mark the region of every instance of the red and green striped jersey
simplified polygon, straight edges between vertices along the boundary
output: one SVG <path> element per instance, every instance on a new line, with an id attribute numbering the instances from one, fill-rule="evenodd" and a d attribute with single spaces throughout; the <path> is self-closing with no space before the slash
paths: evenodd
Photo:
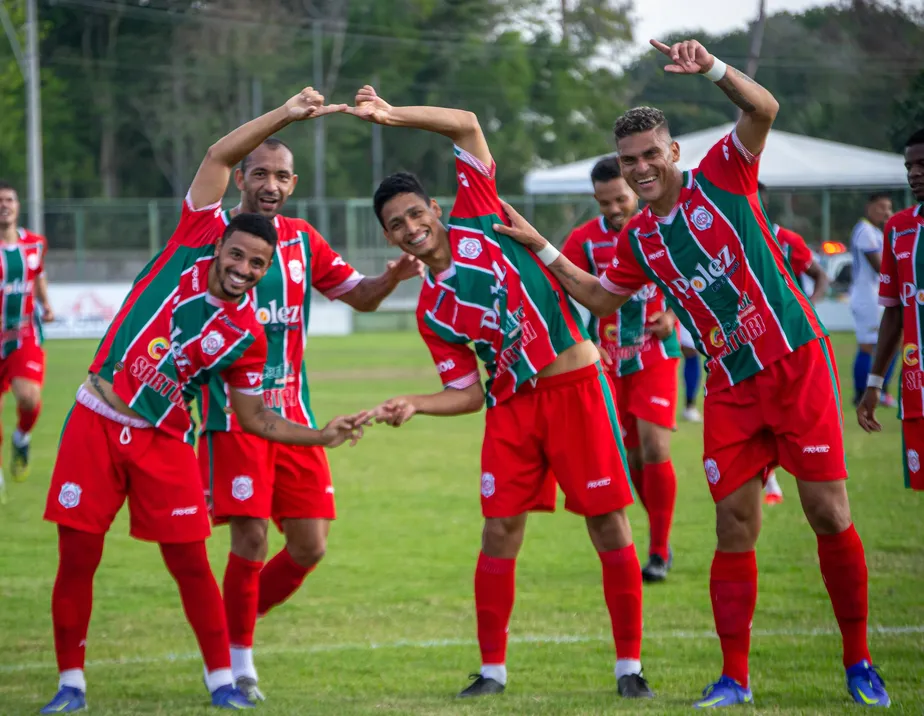
<path id="1" fill-rule="evenodd" d="M 484 362 L 488 377 L 486 388 L 488 408 L 510 398 L 523 385 L 556 359 L 561 352 L 588 338 L 579 315 L 556 278 L 536 259 L 535 254 L 511 239 L 493 232 L 492 225 L 506 221 L 498 197 L 494 177 L 495 171 L 464 150 L 455 147 L 458 192 L 449 220 L 449 239 L 454 263 L 438 276 L 428 272 L 418 301 L 417 318 L 420 332 L 429 349 L 445 387 L 462 389 L 479 381 L 476 354 Z M 467 344 L 474 343 L 475 353 Z"/>
<path id="2" fill-rule="evenodd" d="M 588 330 L 592 339 L 605 349 L 613 360 L 613 370 L 617 376 L 626 376 L 668 359 L 681 357 L 676 329 L 664 342 L 656 338 L 646 328 L 650 315 L 667 310 L 666 301 L 654 283 L 649 283 L 633 294 L 630 300 L 614 314 L 603 319 L 590 316 Z M 614 257 L 618 233 L 609 227 L 604 217 L 600 216 L 574 229 L 563 246 L 562 253 L 582 270 L 597 276 L 603 273 Z"/>
<path id="3" fill-rule="evenodd" d="M 601 285 L 615 294 L 630 295 L 652 280 L 657 284 L 707 360 L 707 390 L 717 392 L 745 380 L 798 347 L 828 334 L 784 257 L 757 194 L 758 158 L 752 155 L 733 132 L 713 146 L 696 170 L 683 172 L 680 198 L 668 217 L 656 217 L 648 207 L 630 221 L 617 245 L 614 260 L 601 279 Z"/>
<path id="4" fill-rule="evenodd" d="M 44 272 L 44 262 L 47 251 L 47 240 L 42 236 L 20 228 L 18 232 L 18 241 L 14 244 L 2 244 L 0 251 L 0 287 L 2 294 L 0 309 L 2 328 L 0 335 L 0 359 L 4 359 L 26 342 L 41 345 L 43 338 L 40 316 L 36 315 L 35 304 L 35 282 Z"/>
<path id="5" fill-rule="evenodd" d="M 304 362 L 304 354 L 310 313 L 312 286 L 331 301 L 353 289 L 364 277 L 340 257 L 309 222 L 277 215 L 274 220 L 279 237 L 274 261 L 251 295 L 256 307 L 256 315 L 266 334 L 268 356 L 262 382 L 264 404 L 286 418 L 302 425 L 317 427 L 310 405 L 310 393 Z M 231 409 L 229 387 L 220 375 L 215 375 L 200 397 L 199 405 L 202 431 L 237 432 L 241 429 Z M 221 215 L 226 224 L 230 220 L 230 215 L 226 212 Z"/>
<path id="6" fill-rule="evenodd" d="M 262 378 L 266 357 L 266 341 L 249 296 L 237 304 L 221 302 L 208 293 L 208 271 L 214 260 L 214 244 L 224 228 L 216 205 L 194 211 L 187 197 L 177 228 L 165 247 L 138 276 L 129 294 L 103 338 L 89 371 L 111 382 L 115 393 L 131 408 L 154 426 L 173 436 L 194 443 L 194 434 L 189 405 L 197 389 L 218 372 L 236 389 L 255 394 L 262 393 Z"/>
<path id="7" fill-rule="evenodd" d="M 924 238 L 924 204 L 919 204 L 895 214 L 888 221 L 884 229 L 884 242 L 879 289 L 879 304 L 888 307 L 902 306 L 903 335 L 901 355 L 902 361 L 902 377 L 899 415 L 900 419 L 916 419 L 924 417 L 924 365 L 922 361 L 921 347 L 924 342 L 924 253 L 922 245 Z"/>
<path id="8" fill-rule="evenodd" d="M 797 277 L 802 276 L 814 262 L 814 258 L 803 237 L 796 232 L 782 227 L 777 224 L 773 224 L 773 231 L 781 247 L 784 256 L 788 261 Z"/>

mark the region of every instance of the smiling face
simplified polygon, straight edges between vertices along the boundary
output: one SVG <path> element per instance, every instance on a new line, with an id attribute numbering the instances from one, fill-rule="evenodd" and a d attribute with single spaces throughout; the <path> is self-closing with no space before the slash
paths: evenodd
<path id="1" fill-rule="evenodd" d="M 235 173 L 235 182 L 241 193 L 241 204 L 242 212 L 259 214 L 271 218 L 278 214 L 296 186 L 298 178 L 294 171 L 294 161 L 291 151 L 283 145 L 274 145 L 262 144 L 248 156 L 243 169 L 237 169 Z"/>
<path id="2" fill-rule="evenodd" d="M 444 254 L 448 249 L 448 234 L 440 219 L 442 212 L 438 204 L 432 199 L 428 202 L 421 196 L 415 193 L 400 193 L 392 197 L 382 206 L 381 217 L 385 235 L 390 244 L 428 264 L 437 255 Z"/>
<path id="3" fill-rule="evenodd" d="M 622 173 L 631 190 L 641 199 L 649 203 L 656 212 L 664 211 L 664 204 L 678 193 L 683 178 L 676 164 L 680 156 L 678 143 L 671 141 L 665 129 L 657 128 L 633 134 L 617 140 L 617 145 Z"/>
<path id="4" fill-rule="evenodd" d="M 20 204 L 16 190 L 8 188 L 0 189 L 0 230 L 5 230 L 12 226 L 15 227 L 18 225 L 18 219 L 20 212 Z"/>
<path id="5" fill-rule="evenodd" d="M 209 282 L 210 291 L 219 299 L 227 301 L 235 301 L 240 299 L 262 279 L 272 262 L 274 249 L 265 239 L 242 231 L 235 231 L 216 245 L 215 253 L 216 259 L 211 269 L 214 273 Z"/>
<path id="6" fill-rule="evenodd" d="M 610 226 L 617 231 L 621 231 L 624 226 L 638 210 L 638 197 L 629 187 L 625 179 L 619 177 L 605 181 L 594 182 L 594 197 L 598 203 L 601 212 Z"/>

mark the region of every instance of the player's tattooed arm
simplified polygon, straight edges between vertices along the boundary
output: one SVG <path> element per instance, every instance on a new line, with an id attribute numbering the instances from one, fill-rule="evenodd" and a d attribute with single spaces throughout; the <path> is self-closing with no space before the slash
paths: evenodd
<path id="1" fill-rule="evenodd" d="M 744 112 L 752 112 L 756 111 L 756 106 L 737 88 L 736 84 L 731 78 L 733 77 L 740 82 L 744 82 L 756 84 L 751 78 L 733 67 L 729 67 L 724 77 L 715 83 L 726 95 L 732 102 Z"/>

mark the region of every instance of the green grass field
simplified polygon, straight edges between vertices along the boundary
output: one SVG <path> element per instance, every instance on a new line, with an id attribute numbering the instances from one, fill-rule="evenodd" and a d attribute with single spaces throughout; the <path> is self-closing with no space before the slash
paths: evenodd
<path id="1" fill-rule="evenodd" d="M 340 448 L 331 453 L 340 519 L 333 526 L 327 558 L 298 594 L 257 626 L 257 664 L 268 701 L 259 708 L 264 714 L 593 714 L 632 709 L 655 713 L 683 713 L 722 666 L 709 603 L 708 576 L 714 545 L 713 508 L 702 471 L 700 426 L 681 424 L 673 446 L 679 486 L 674 533 L 675 566 L 668 583 L 645 588 L 644 665 L 658 698 L 647 704 L 624 702 L 615 695 L 612 648 L 598 562 L 580 519 L 563 512 L 532 517 L 519 563 L 517 601 L 511 625 L 508 693 L 492 700 L 464 704 L 452 699 L 478 665 L 471 578 L 480 541 L 479 452 L 483 415 L 451 419 L 417 418 L 400 431 L 379 426 L 354 449 Z M 96 598 L 87 651 L 90 706 L 93 714 L 199 714 L 208 708 L 195 641 L 182 615 L 179 598 L 154 546 L 129 539 L 124 511 L 110 534 L 95 585 Z M 35 713 L 57 690 L 49 606 L 57 556 L 54 527 L 40 519 L 60 428 L 96 344 L 76 341 L 49 343 L 45 408 L 33 441 L 33 470 L 29 482 L 9 485 L 9 503 L 0 513 L 0 716 Z M 800 510 L 792 478 L 782 475 L 786 503 L 767 510 L 759 548 L 760 596 L 755 617 L 751 667 L 757 712 L 834 714 L 854 711 L 844 686 L 836 623 L 817 567 L 816 542 Z M 899 713 L 924 713 L 924 527 L 921 497 L 902 488 L 899 422 L 885 412 L 883 435 L 866 436 L 848 411 L 846 424 L 852 506 L 857 527 L 865 542 L 870 572 L 871 645 Z M 308 352 L 318 419 L 365 407 L 401 392 L 434 390 L 439 384 L 422 342 L 413 334 L 366 334 L 349 338 L 312 340 Z M 210 542 L 211 562 L 220 576 L 228 549 L 227 529 L 218 529 Z M 842 375 L 849 384 L 853 337 L 837 336 L 835 343 Z M 632 506 L 631 515 L 641 549 L 647 548 L 647 527 L 642 509 Z M 3 413 L 6 436 L 13 430 L 13 407 L 8 397 Z M 274 534 L 272 552 L 283 544 Z"/>

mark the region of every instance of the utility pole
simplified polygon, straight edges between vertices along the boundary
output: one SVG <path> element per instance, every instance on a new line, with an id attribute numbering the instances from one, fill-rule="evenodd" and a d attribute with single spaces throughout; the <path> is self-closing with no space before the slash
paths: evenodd
<path id="1" fill-rule="evenodd" d="M 749 53 L 746 65 L 745 73 L 748 77 L 755 78 L 758 68 L 763 36 L 766 22 L 766 0 L 758 0 L 758 14 L 757 19 L 752 28 Z M 740 109 L 738 115 L 739 119 L 743 113 Z"/>
<path id="2" fill-rule="evenodd" d="M 329 218 L 326 204 L 325 147 L 326 138 L 325 131 L 324 116 L 312 121 L 314 128 L 315 159 L 314 168 L 315 199 L 317 204 L 320 232 L 326 237 L 329 232 Z M 320 20 L 316 19 L 313 24 L 313 56 L 314 90 L 323 93 L 324 76 L 323 71 L 323 28 Z"/>
<path id="3" fill-rule="evenodd" d="M 373 192 L 377 189 L 384 176 L 384 159 L 382 139 L 382 126 L 376 123 L 372 123 L 372 156 L 373 178 Z M 373 86 L 379 89 L 379 76 L 376 74 L 373 78 Z"/>

